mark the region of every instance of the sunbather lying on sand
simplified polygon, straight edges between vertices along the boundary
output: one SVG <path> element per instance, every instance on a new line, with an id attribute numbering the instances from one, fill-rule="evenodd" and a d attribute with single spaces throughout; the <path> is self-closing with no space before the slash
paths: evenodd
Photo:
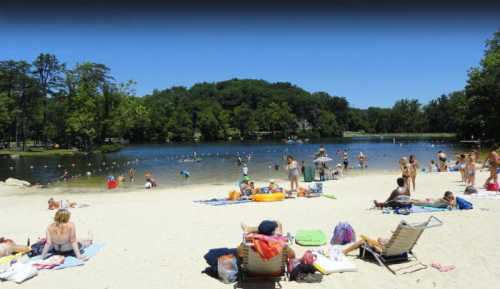
<path id="1" fill-rule="evenodd" d="M 59 200 L 57 201 L 52 198 L 51 197 L 48 201 L 48 208 L 49 210 L 60 209 L 75 208 L 77 207 L 77 203 L 75 202 L 71 202 L 67 200 Z"/>
<path id="2" fill-rule="evenodd" d="M 442 198 L 435 199 L 431 199 L 429 198 L 424 200 L 420 200 L 412 199 L 411 202 L 412 205 L 416 205 L 429 207 L 442 208 L 452 208 L 456 207 L 456 200 L 453 193 L 451 191 L 447 191 Z"/>
<path id="3" fill-rule="evenodd" d="M 41 256 L 43 260 L 48 255 L 49 251 L 53 251 L 56 254 L 67 254 L 73 252 L 76 257 L 81 260 L 87 260 L 87 257 L 80 255 L 80 249 L 88 246 L 93 242 L 89 240 L 78 242 L 76 238 L 76 232 L 75 225 L 69 221 L 71 214 L 67 209 L 59 209 L 56 213 L 54 219 L 54 223 L 48 226 L 46 234 L 46 242 Z"/>
<path id="4" fill-rule="evenodd" d="M 30 252 L 32 249 L 28 246 L 22 246 L 15 244 L 14 240 L 3 238 L 5 237 L 0 237 L 0 257 L 2 257 L 10 255 L 14 253 L 23 253 Z"/>
<path id="5" fill-rule="evenodd" d="M 409 190 L 406 186 L 405 184 L 405 180 L 401 177 L 397 179 L 397 181 L 398 187 L 392 191 L 392 192 L 388 199 L 384 202 L 379 202 L 375 200 L 373 201 L 375 206 L 375 207 L 379 208 L 390 207 L 401 207 L 409 204 L 410 200 L 410 194 Z"/>

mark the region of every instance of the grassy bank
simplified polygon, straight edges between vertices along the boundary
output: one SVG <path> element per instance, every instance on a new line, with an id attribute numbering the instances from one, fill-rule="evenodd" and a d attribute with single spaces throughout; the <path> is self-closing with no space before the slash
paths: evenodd
<path id="1" fill-rule="evenodd" d="M 456 139 L 456 134 L 452 133 L 368 133 L 360 132 L 346 131 L 343 135 L 344 138 L 354 138 L 358 137 L 369 138 L 404 138 L 425 139 Z"/>
<path id="2" fill-rule="evenodd" d="M 15 155 L 24 157 L 39 156 L 62 156 L 60 155 L 68 156 L 80 153 L 78 150 L 74 149 L 49 149 L 26 151 L 7 150 L 3 149 L 5 150 L 0 150 L 0 155 Z"/>

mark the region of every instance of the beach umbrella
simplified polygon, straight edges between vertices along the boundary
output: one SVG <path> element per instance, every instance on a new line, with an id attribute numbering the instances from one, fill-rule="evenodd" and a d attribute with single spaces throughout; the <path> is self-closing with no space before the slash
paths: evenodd
<path id="1" fill-rule="evenodd" d="M 332 161 L 334 159 L 327 157 L 320 157 L 316 159 L 312 162 L 317 163 L 324 163 Z"/>

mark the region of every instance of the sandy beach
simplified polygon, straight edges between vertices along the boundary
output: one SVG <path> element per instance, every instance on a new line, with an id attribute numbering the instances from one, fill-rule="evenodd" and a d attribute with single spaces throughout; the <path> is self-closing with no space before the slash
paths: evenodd
<path id="1" fill-rule="evenodd" d="M 232 288 L 200 272 L 207 266 L 202 256 L 211 248 L 236 247 L 242 239 L 240 223 L 255 224 L 264 219 L 276 219 L 283 223 L 285 231 L 293 233 L 300 229 L 321 229 L 330 236 L 335 225 L 342 220 L 352 224 L 357 233 L 377 237 L 387 237 L 402 219 L 417 223 L 425 220 L 432 214 L 422 213 L 405 216 L 383 213 L 378 210 L 369 210 L 373 199 L 384 200 L 395 186 L 396 174 L 354 176 L 324 183 L 324 192 L 336 194 L 337 200 L 322 197 L 310 199 L 299 198 L 273 203 L 252 203 L 214 207 L 192 202 L 196 200 L 227 196 L 227 192 L 234 188 L 234 184 L 189 186 L 172 189 L 161 187 L 151 190 L 140 190 L 128 192 L 99 192 L 80 194 L 64 194 L 55 189 L 20 189 L 0 188 L 0 234 L 23 244 L 28 237 L 33 241 L 43 236 L 47 226 L 52 220 L 55 211 L 46 210 L 48 196 L 89 204 L 88 208 L 72 209 L 72 221 L 76 224 L 78 237 L 93 236 L 95 242 L 105 243 L 105 249 L 81 267 L 55 271 L 41 271 L 37 277 L 19 285 L 9 282 L 0 283 L 1 288 L 101 289 L 122 288 Z M 474 199 L 474 210 L 466 211 L 436 212 L 432 213 L 444 222 L 443 226 L 426 230 L 415 248 L 415 252 L 422 262 L 428 265 L 435 261 L 456 267 L 454 271 L 443 273 L 429 266 L 426 270 L 395 276 L 385 268 L 356 258 L 355 254 L 349 256 L 358 267 L 358 272 L 328 275 L 318 284 L 299 284 L 295 282 L 282 282 L 283 288 L 477 288 L 495 288 L 500 280 L 500 255 L 498 247 L 500 220 L 500 200 Z M 420 173 L 417 179 L 417 190 L 413 198 L 440 197 L 446 189 L 460 194 L 465 187 L 459 182 L 459 173 Z M 300 254 L 307 249 L 293 244 L 293 249 Z M 487 173 L 481 172 L 478 177 L 478 184 L 484 181 Z M 288 182 L 282 181 L 281 185 L 289 186 Z M 269 288 L 258 284 L 257 288 Z"/>

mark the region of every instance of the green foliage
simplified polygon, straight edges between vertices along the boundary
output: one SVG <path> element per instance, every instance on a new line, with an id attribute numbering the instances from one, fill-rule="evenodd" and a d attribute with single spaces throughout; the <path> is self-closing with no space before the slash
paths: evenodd
<path id="1" fill-rule="evenodd" d="M 189 88 L 177 87 L 154 91 L 149 95 L 137 97 L 134 91 L 134 82 L 119 83 L 115 82 L 108 67 L 102 64 L 89 62 L 81 63 L 70 69 L 54 55 L 42 53 L 32 62 L 8 60 L 0 61 L 0 139 L 17 142 L 18 148 L 25 145 L 27 139 L 44 143 L 57 143 L 64 147 L 77 147 L 81 149 L 90 150 L 103 144 L 107 138 L 124 138 L 134 142 L 158 142 L 202 140 L 207 141 L 225 140 L 235 138 L 249 140 L 261 135 L 277 138 L 285 138 L 291 135 L 306 137 L 331 137 L 342 136 L 344 131 L 354 131 L 372 134 L 403 133 L 456 133 L 461 137 L 500 139 L 500 30 L 487 42 L 485 54 L 480 66 L 470 70 L 467 85 L 464 90 L 441 96 L 422 106 L 416 99 L 401 99 L 390 108 L 370 107 L 366 109 L 351 108 L 345 97 L 333 96 L 325 92 L 310 92 L 287 82 L 271 83 L 263 80 L 247 79 L 235 79 L 211 83 L 198 83 Z"/>

